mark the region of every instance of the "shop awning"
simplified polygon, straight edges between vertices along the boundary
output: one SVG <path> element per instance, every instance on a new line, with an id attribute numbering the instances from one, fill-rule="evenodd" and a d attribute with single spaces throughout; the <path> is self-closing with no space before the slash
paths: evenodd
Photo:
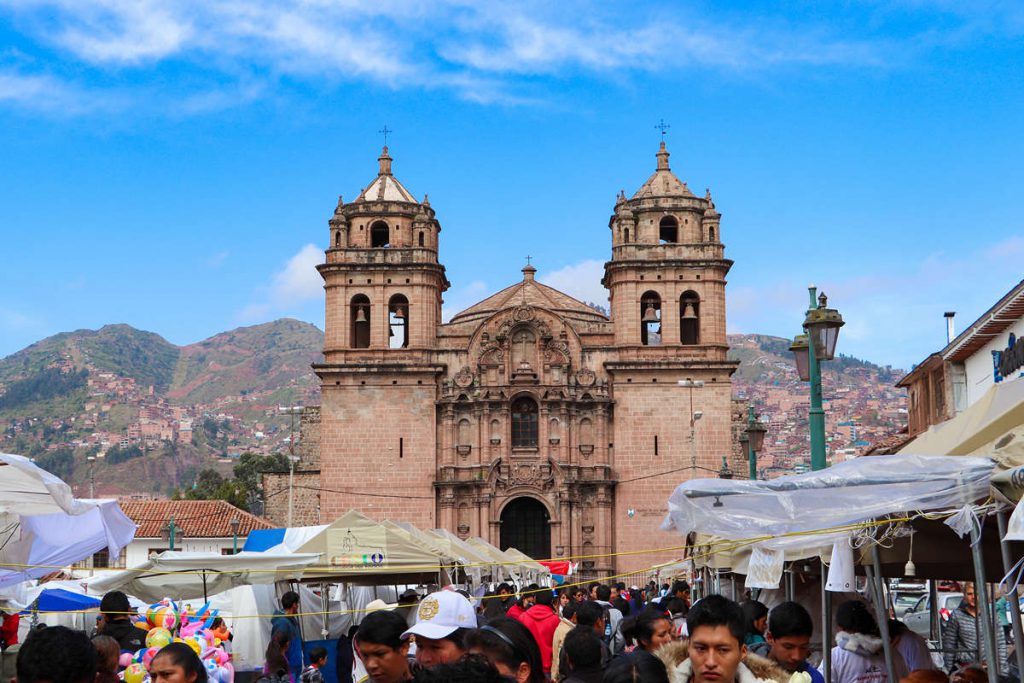
<path id="1" fill-rule="evenodd" d="M 1008 432 L 1021 428 L 1024 423 L 1024 379 L 996 383 L 974 403 L 951 419 L 933 426 L 900 449 L 899 454 L 973 455 L 993 458 L 1002 470 L 1024 465 L 1024 443 L 1020 443 L 1017 448 L 1007 448 L 999 443 Z"/>

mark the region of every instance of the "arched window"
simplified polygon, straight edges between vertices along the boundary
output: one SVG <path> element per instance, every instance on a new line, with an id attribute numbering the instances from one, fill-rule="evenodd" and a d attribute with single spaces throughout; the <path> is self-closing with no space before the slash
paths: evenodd
<path id="1" fill-rule="evenodd" d="M 424 234 L 422 231 L 418 233 L 418 246 L 423 247 L 424 245 Z"/>
<path id="2" fill-rule="evenodd" d="M 511 407 L 512 419 L 512 448 L 536 448 L 538 444 L 538 405 L 532 398 L 522 397 L 514 400 Z"/>
<path id="3" fill-rule="evenodd" d="M 383 221 L 378 221 L 373 223 L 370 230 L 371 236 L 371 248 L 381 248 L 390 246 L 389 226 Z"/>
<path id="4" fill-rule="evenodd" d="M 628 243 L 630 239 L 630 232 L 628 228 L 624 228 L 623 233 L 623 242 Z"/>
<path id="5" fill-rule="evenodd" d="M 370 329 L 371 308 L 369 298 L 362 294 L 357 294 L 352 299 L 350 305 L 350 344 L 352 348 L 370 348 Z"/>
<path id="6" fill-rule="evenodd" d="M 679 241 L 679 227 L 678 220 L 673 216 L 666 216 L 661 219 L 659 226 L 659 239 L 661 244 L 676 243 Z"/>
<path id="7" fill-rule="evenodd" d="M 710 226 L 708 230 L 708 240 L 713 243 L 716 239 L 716 232 L 714 227 Z"/>
<path id="8" fill-rule="evenodd" d="M 340 248 L 342 246 L 341 241 L 341 232 L 340 230 L 335 232 L 335 236 L 334 245 L 336 248 Z"/>
<path id="9" fill-rule="evenodd" d="M 700 299 L 698 294 L 691 290 L 683 293 L 680 298 L 680 343 L 684 345 L 696 345 L 700 343 Z"/>
<path id="10" fill-rule="evenodd" d="M 389 301 L 389 348 L 395 349 L 408 347 L 409 339 L 409 306 L 407 298 L 403 295 L 397 294 L 391 297 Z"/>
<path id="11" fill-rule="evenodd" d="M 656 292 L 648 291 L 642 295 L 640 304 L 641 344 L 646 345 L 661 345 L 661 302 L 660 297 Z"/>

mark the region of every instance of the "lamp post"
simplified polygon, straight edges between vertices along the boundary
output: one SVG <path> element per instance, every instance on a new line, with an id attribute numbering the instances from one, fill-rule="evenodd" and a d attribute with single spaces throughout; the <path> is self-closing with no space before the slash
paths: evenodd
<path id="1" fill-rule="evenodd" d="M 289 440 L 289 469 L 288 502 L 287 527 L 292 528 L 293 510 L 293 490 L 295 462 L 299 459 L 294 452 L 295 428 L 294 420 L 296 415 L 300 415 L 303 410 L 303 406 L 292 406 L 290 407 L 280 407 L 278 412 L 291 415 L 291 424 Z"/>
<path id="2" fill-rule="evenodd" d="M 91 500 L 95 498 L 95 485 L 94 470 L 96 458 L 95 454 L 87 456 L 87 460 L 89 463 L 90 492 L 89 496 Z"/>
<path id="3" fill-rule="evenodd" d="M 173 514 L 169 518 L 169 523 L 165 524 L 161 529 L 161 539 L 169 542 L 169 550 L 174 552 L 175 548 L 176 525 Z"/>
<path id="4" fill-rule="evenodd" d="M 689 388 L 690 416 L 691 467 L 692 472 L 691 477 L 695 479 L 697 467 L 696 422 L 704 415 L 702 411 L 694 411 L 693 406 L 693 389 L 697 388 L 701 388 L 705 385 L 703 380 L 693 380 L 689 378 L 677 382 L 677 386 Z"/>
<path id="5" fill-rule="evenodd" d="M 747 428 L 743 431 L 744 440 L 741 436 L 741 442 L 746 442 L 747 447 L 748 465 L 749 468 L 748 475 L 749 480 L 757 480 L 757 454 L 762 448 L 764 439 L 767 429 L 765 425 L 756 419 L 753 405 L 748 405 L 748 413 Z"/>
<path id="6" fill-rule="evenodd" d="M 816 471 L 826 468 L 824 417 L 821 382 L 820 361 L 833 360 L 839 329 L 845 324 L 838 311 L 827 307 L 827 298 L 824 293 L 817 295 L 817 289 L 813 285 L 808 288 L 810 303 L 803 325 L 806 335 L 798 335 L 789 349 L 794 352 L 799 378 L 810 383 L 810 404 L 809 419 L 811 450 L 811 469 Z"/>
<path id="7" fill-rule="evenodd" d="M 233 540 L 233 554 L 238 554 L 238 530 L 240 525 L 240 521 L 237 517 L 233 517 L 230 521 L 229 524 L 232 530 Z"/>

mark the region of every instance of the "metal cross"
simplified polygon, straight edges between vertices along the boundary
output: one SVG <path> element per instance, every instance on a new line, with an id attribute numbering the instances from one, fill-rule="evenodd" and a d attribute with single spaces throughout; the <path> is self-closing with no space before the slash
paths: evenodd
<path id="1" fill-rule="evenodd" d="M 671 127 L 670 125 L 665 123 L 663 119 L 660 119 L 659 124 L 653 126 L 657 129 L 659 129 L 663 140 L 667 130 Z"/>
<path id="2" fill-rule="evenodd" d="M 383 134 L 384 138 L 384 145 L 387 146 L 387 137 L 389 134 L 394 132 L 393 130 L 388 128 L 386 123 L 383 128 L 377 132 Z"/>
<path id="3" fill-rule="evenodd" d="M 526 258 L 528 263 L 528 266 L 531 265 L 531 260 L 532 258 L 529 254 Z"/>

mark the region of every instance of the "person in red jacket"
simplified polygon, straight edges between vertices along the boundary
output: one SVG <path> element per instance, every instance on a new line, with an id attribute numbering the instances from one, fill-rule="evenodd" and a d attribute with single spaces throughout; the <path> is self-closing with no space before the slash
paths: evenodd
<path id="1" fill-rule="evenodd" d="M 536 593 L 536 603 L 524 613 L 518 617 L 519 621 L 525 625 L 536 641 L 541 653 L 542 667 L 545 674 L 550 675 L 552 664 L 552 654 L 554 633 L 560 623 L 560 620 L 553 606 L 553 598 L 552 593 L 548 588 Z"/>
<path id="2" fill-rule="evenodd" d="M 19 615 L 15 612 L 8 612 L 0 609 L 0 619 L 2 619 L 2 623 L 0 623 L 0 651 L 18 643 L 18 631 L 20 619 Z"/>
<path id="3" fill-rule="evenodd" d="M 517 619 L 529 609 L 535 603 L 536 594 L 541 588 L 536 584 L 531 584 L 522 591 L 519 598 L 507 611 L 506 616 Z"/>

